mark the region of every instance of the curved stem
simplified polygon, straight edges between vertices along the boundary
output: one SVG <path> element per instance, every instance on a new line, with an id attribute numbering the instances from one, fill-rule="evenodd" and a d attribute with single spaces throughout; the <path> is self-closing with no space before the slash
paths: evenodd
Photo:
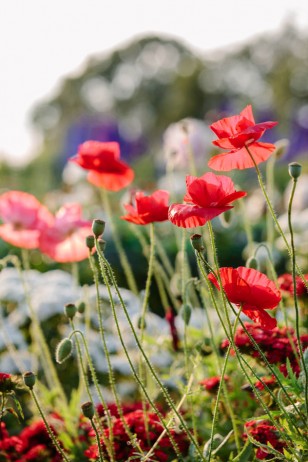
<path id="1" fill-rule="evenodd" d="M 249 149 L 247 145 L 245 147 L 255 167 L 259 183 L 260 186 L 265 199 L 269 209 L 274 222 L 284 242 L 286 248 L 291 258 L 292 256 L 292 250 L 280 225 L 275 212 L 268 195 L 264 184 L 260 170 L 254 159 L 254 158 Z M 296 263 L 296 269 L 298 274 L 305 285 L 308 289 L 308 282 L 304 276 L 302 271 Z"/>
<path id="2" fill-rule="evenodd" d="M 300 336 L 299 323 L 299 312 L 297 292 L 296 277 L 296 259 L 293 228 L 291 219 L 292 205 L 297 182 L 297 178 L 294 178 L 289 202 L 288 211 L 288 222 L 291 238 L 291 258 L 292 268 L 293 290 L 295 310 L 295 316 L 296 332 L 297 340 L 302 366 L 304 370 L 305 376 L 305 402 L 306 408 L 307 418 L 308 420 L 308 373 L 306 363 L 304 358 L 303 349 Z"/>
<path id="3" fill-rule="evenodd" d="M 104 208 L 108 218 L 108 222 L 110 225 L 112 237 L 114 243 L 119 256 L 121 265 L 123 269 L 127 282 L 129 288 L 136 296 L 139 293 L 136 281 L 131 267 L 124 249 L 123 247 L 114 222 L 108 195 L 108 193 L 105 189 L 101 189 L 101 194 Z"/>
<path id="4" fill-rule="evenodd" d="M 118 296 L 125 315 L 138 348 L 141 353 L 148 368 L 159 387 L 167 403 L 174 412 L 179 420 L 185 432 L 192 443 L 196 448 L 201 460 L 205 462 L 204 458 L 198 444 L 188 428 L 181 414 L 176 409 L 175 405 L 166 389 L 161 382 L 143 349 L 136 332 L 118 287 L 112 269 L 98 245 L 97 250 L 99 256 L 108 270 L 108 273 L 115 288 Z M 129 361 L 135 378 L 142 388 L 150 404 L 155 407 L 156 412 L 158 413 L 157 407 L 155 406 L 143 384 L 136 372 L 132 364 L 124 342 L 121 334 L 120 328 L 118 325 L 118 332 L 126 355 Z M 165 428 L 166 428 L 166 424 L 162 422 Z M 170 432 L 167 433 L 170 439 Z M 178 451 L 176 455 L 179 455 Z"/>

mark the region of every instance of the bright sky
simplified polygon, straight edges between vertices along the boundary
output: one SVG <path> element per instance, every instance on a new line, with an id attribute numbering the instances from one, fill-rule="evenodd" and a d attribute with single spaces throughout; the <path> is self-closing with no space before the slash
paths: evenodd
<path id="1" fill-rule="evenodd" d="M 308 27 L 308 0 L 128 0 L 1 0 L 0 11 L 0 57 L 1 61 L 0 86 L 0 156 L 18 162 L 27 159 L 39 141 L 29 126 L 29 115 L 34 104 L 55 92 L 60 78 L 68 74 L 78 72 L 89 55 L 109 51 L 138 35 L 149 33 L 164 33 L 181 39 L 189 46 L 206 52 L 241 42 L 265 32 L 276 32 L 290 17 L 301 30 Z"/>

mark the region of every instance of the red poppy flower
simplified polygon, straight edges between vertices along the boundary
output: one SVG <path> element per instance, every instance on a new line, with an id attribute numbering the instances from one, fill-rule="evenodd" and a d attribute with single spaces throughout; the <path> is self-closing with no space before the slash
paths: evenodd
<path id="1" fill-rule="evenodd" d="M 152 195 L 146 196 L 142 191 L 138 191 L 134 193 L 132 199 L 135 203 L 135 207 L 131 204 L 125 204 L 124 206 L 128 214 L 120 218 L 139 225 L 144 225 L 155 222 L 159 222 L 163 221 L 168 220 L 168 208 L 169 192 L 164 190 L 156 190 Z"/>
<path id="2" fill-rule="evenodd" d="M 254 167 L 254 163 L 247 151 L 246 146 L 247 146 L 257 165 L 258 164 L 268 159 L 275 148 L 274 144 L 259 142 L 258 141 L 267 129 L 269 129 L 277 125 L 277 122 L 265 122 L 256 124 L 253 115 L 251 106 L 249 105 L 238 115 L 222 119 L 209 126 L 219 138 L 212 143 L 223 149 L 229 150 L 228 152 L 219 154 L 211 158 L 208 164 L 210 168 L 219 171 L 229 171 L 233 169 L 244 169 Z"/>
<path id="3" fill-rule="evenodd" d="M 40 236 L 39 245 L 40 250 L 54 260 L 61 263 L 70 262 L 77 262 L 83 260 L 89 256 L 89 250 L 86 244 L 86 237 L 92 233 L 92 225 L 90 221 L 83 220 L 81 217 L 81 209 L 79 204 L 67 204 L 60 209 L 54 218 L 53 224 Z"/>
<path id="4" fill-rule="evenodd" d="M 77 155 L 71 159 L 71 160 L 79 165 L 83 168 L 90 171 L 87 178 L 89 182 L 99 187 L 112 191 L 118 191 L 125 187 L 133 181 L 134 173 L 132 169 L 125 163 L 120 160 L 120 148 L 118 142 L 109 142 L 87 141 L 79 146 Z"/>
<path id="5" fill-rule="evenodd" d="M 0 195 L 0 217 L 4 223 L 0 227 L 0 237 L 7 242 L 15 246 L 27 249 L 33 249 L 38 247 L 38 243 L 41 232 L 47 228 L 53 219 L 52 215 L 33 195 L 20 191 L 10 191 Z"/>
<path id="6" fill-rule="evenodd" d="M 198 226 L 202 226 L 208 221 L 229 209 L 234 208 L 230 204 L 239 198 L 247 195 L 247 193 L 242 191 L 235 191 L 233 182 L 229 177 L 223 176 L 218 176 L 210 172 L 199 178 L 188 175 L 186 178 L 187 192 L 183 200 L 188 204 L 172 204 L 169 209 L 169 220 L 178 227 L 190 228 Z"/>
<path id="7" fill-rule="evenodd" d="M 207 391 L 211 393 L 216 393 L 218 390 L 220 384 L 221 378 L 221 376 L 214 376 L 203 380 L 199 382 L 204 388 Z M 224 375 L 224 381 L 227 382 L 231 379 L 230 378 L 228 375 Z"/>
<path id="8" fill-rule="evenodd" d="M 293 278 L 291 274 L 286 273 L 278 277 L 278 284 L 283 294 L 287 296 L 293 296 L 294 291 Z M 301 278 L 298 276 L 296 276 L 296 290 L 297 296 L 301 296 L 307 294 L 307 290 L 305 285 Z M 307 279 L 308 279 L 308 274 L 307 274 L 303 276 Z"/>
<path id="9" fill-rule="evenodd" d="M 272 318 L 264 309 L 274 309 L 279 303 L 281 299 L 280 293 L 273 282 L 267 278 L 267 276 L 255 269 L 243 267 L 234 268 L 228 267 L 224 267 L 220 269 L 220 274 L 224 290 L 230 302 L 242 307 L 242 311 L 252 320 L 259 324 L 265 329 L 272 329 L 276 327 L 276 319 Z M 213 274 L 209 274 L 208 279 L 219 289 L 219 282 Z"/>

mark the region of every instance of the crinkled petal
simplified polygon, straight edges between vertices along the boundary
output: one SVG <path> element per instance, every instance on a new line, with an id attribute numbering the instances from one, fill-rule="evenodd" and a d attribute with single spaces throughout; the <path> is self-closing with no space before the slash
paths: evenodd
<path id="1" fill-rule="evenodd" d="M 169 208 L 169 220 L 175 225 L 181 227 L 187 228 L 191 228 L 199 226 L 203 226 L 207 222 L 222 213 L 231 208 L 230 206 L 205 208 L 194 205 L 184 204 L 172 204 Z"/>
<path id="2" fill-rule="evenodd" d="M 251 158 L 246 149 L 246 148 L 236 150 L 225 153 L 222 153 L 214 156 L 209 160 L 208 165 L 211 168 L 217 171 L 229 171 L 235 169 L 240 169 L 240 170 L 254 167 L 254 164 Z M 256 142 L 251 144 L 248 148 L 252 155 L 257 165 L 262 162 L 267 160 L 275 149 L 275 147 L 273 144 L 267 143 Z"/>
<path id="3" fill-rule="evenodd" d="M 277 323 L 276 319 L 272 317 L 264 310 L 253 310 L 243 309 L 243 313 L 252 320 L 257 323 L 264 329 L 270 330 L 274 329 L 277 325 Z"/>
<path id="4" fill-rule="evenodd" d="M 127 166 L 121 173 L 115 172 L 111 172 L 103 173 L 97 172 L 93 170 L 90 170 L 87 177 L 88 181 L 96 186 L 112 191 L 119 191 L 127 186 L 133 181 L 134 177 L 134 171 Z"/>

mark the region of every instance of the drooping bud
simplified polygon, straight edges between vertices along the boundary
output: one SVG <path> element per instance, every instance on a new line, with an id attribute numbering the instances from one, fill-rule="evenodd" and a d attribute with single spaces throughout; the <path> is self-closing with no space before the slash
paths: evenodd
<path id="1" fill-rule="evenodd" d="M 250 256 L 246 262 L 246 266 L 247 268 L 251 268 L 254 269 L 259 270 L 259 263 L 257 259 L 255 258 L 257 257 L 251 256 L 251 258 Z"/>
<path id="2" fill-rule="evenodd" d="M 36 376 L 33 372 L 29 371 L 23 374 L 23 380 L 26 386 L 32 390 L 35 384 L 36 380 Z"/>
<path id="3" fill-rule="evenodd" d="M 64 338 L 57 346 L 55 355 L 56 361 L 57 363 L 61 364 L 67 360 L 71 355 L 73 350 L 73 344 L 72 340 L 68 338 Z"/>
<path id="4" fill-rule="evenodd" d="M 224 228 L 228 228 L 232 225 L 234 214 L 233 209 L 230 209 L 219 215 L 220 222 Z"/>
<path id="5" fill-rule="evenodd" d="M 288 139 L 281 139 L 276 142 L 275 143 L 275 150 L 273 153 L 273 157 L 274 155 L 276 159 L 279 159 L 284 155 L 288 148 L 290 143 Z"/>
<path id="6" fill-rule="evenodd" d="M 70 319 L 73 319 L 77 311 L 77 309 L 76 305 L 72 303 L 69 303 L 65 305 L 64 310 L 65 315 Z"/>
<path id="7" fill-rule="evenodd" d="M 137 324 L 138 329 L 146 329 L 146 327 L 147 327 L 145 318 L 142 318 L 141 315 L 138 319 Z"/>
<path id="8" fill-rule="evenodd" d="M 100 219 L 94 219 L 92 225 L 92 230 L 96 238 L 99 238 L 103 233 L 105 229 L 105 221 L 104 221 Z"/>
<path id="9" fill-rule="evenodd" d="M 77 311 L 81 314 L 84 314 L 86 307 L 86 306 L 85 302 L 81 301 L 81 303 L 80 301 L 77 307 Z"/>
<path id="10" fill-rule="evenodd" d="M 202 235 L 198 234 L 193 234 L 190 238 L 193 248 L 199 252 L 201 252 L 204 250 L 204 246 L 202 244 Z"/>
<path id="11" fill-rule="evenodd" d="M 181 311 L 181 316 L 186 326 L 187 325 L 188 325 L 190 321 L 192 310 L 192 306 L 188 303 L 187 303 L 183 305 Z"/>
<path id="12" fill-rule="evenodd" d="M 296 162 L 293 162 L 288 165 L 289 175 L 292 177 L 290 178 L 296 179 L 300 177 L 302 168 L 302 165 Z"/>
<path id="13" fill-rule="evenodd" d="M 106 241 L 102 239 L 98 239 L 98 242 L 97 240 L 100 249 L 103 253 L 104 252 L 106 247 Z"/>
<path id="14" fill-rule="evenodd" d="M 95 246 L 95 239 L 93 235 L 90 235 L 86 237 L 86 245 L 89 249 L 91 252 Z"/>
<path id="15" fill-rule="evenodd" d="M 89 401 L 84 403 L 81 406 L 82 411 L 85 417 L 90 418 L 88 419 L 92 420 L 94 416 L 94 407 L 92 402 Z"/>

